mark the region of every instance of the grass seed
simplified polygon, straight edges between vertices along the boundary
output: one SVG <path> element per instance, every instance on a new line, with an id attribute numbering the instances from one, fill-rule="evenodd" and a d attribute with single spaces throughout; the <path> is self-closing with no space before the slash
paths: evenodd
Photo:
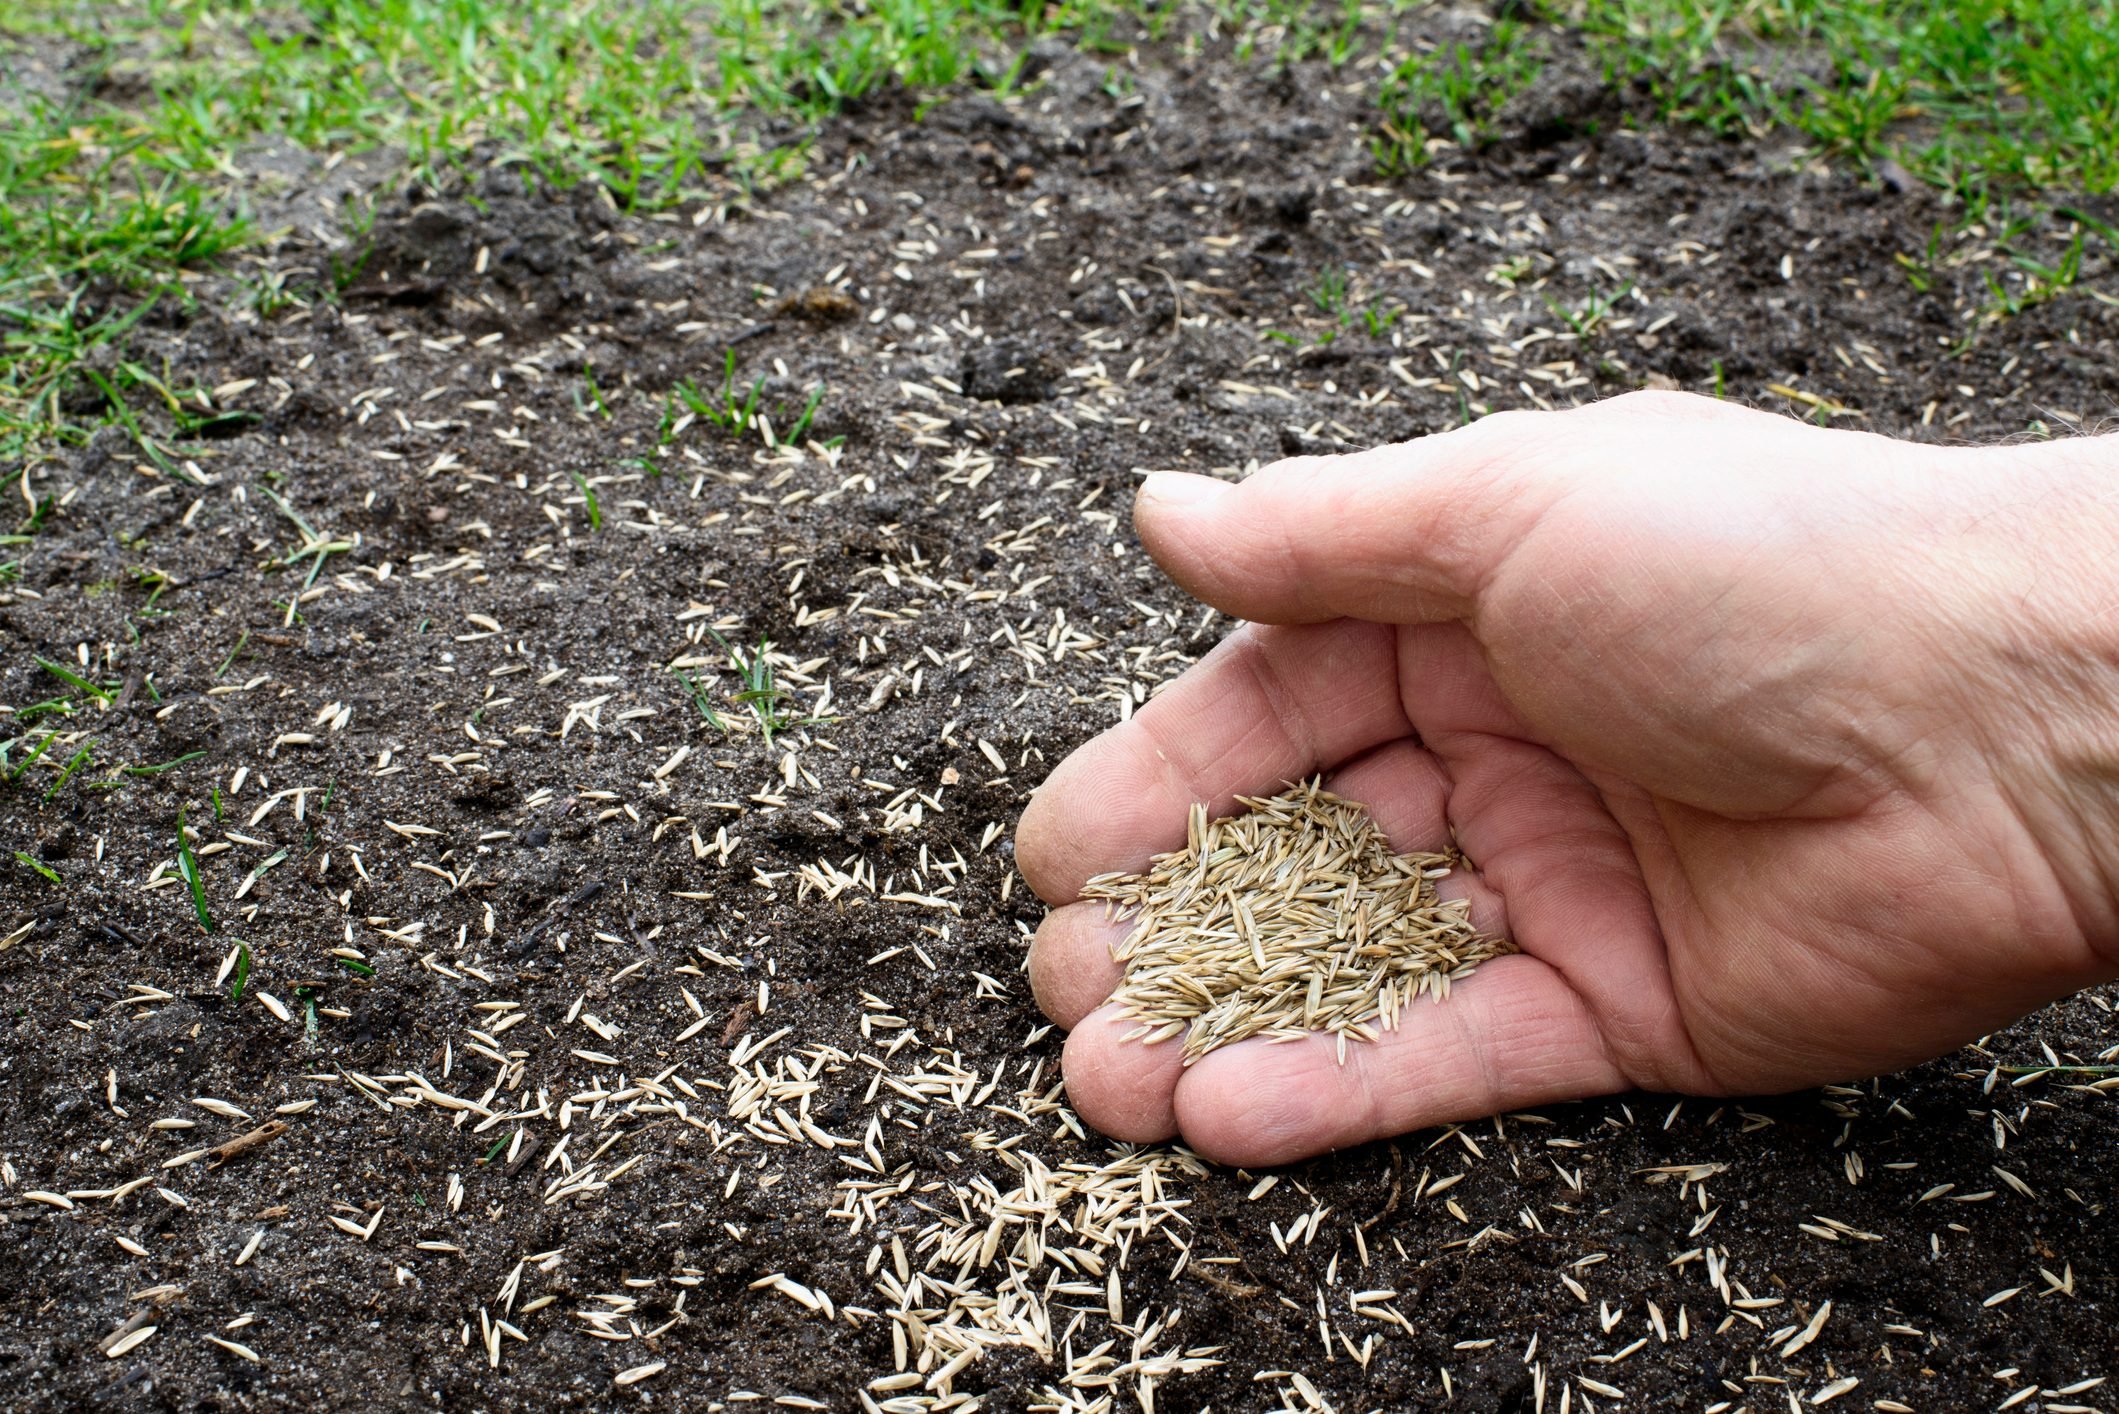
<path id="1" fill-rule="evenodd" d="M 1465 901 L 1440 899 L 1435 883 L 1459 861 L 1453 854 L 1396 854 L 1364 806 L 1329 793 L 1314 779 L 1271 798 L 1237 798 L 1248 812 L 1209 821 L 1204 804 L 1192 806 L 1186 848 L 1154 857 L 1145 874 L 1104 873 L 1087 882 L 1082 896 L 1107 902 L 1113 917 L 1134 926 L 1113 951 L 1125 974 L 1112 999 L 1137 1025 L 1127 1036 L 1153 1043 L 1182 1036 L 1185 1065 L 1220 1047 L 1256 1036 L 1288 1041 L 1319 1030 L 1345 1040 L 1368 1040 L 1393 1027 L 1404 1004 L 1424 993 L 1439 999 L 1481 962 L 1514 949 L 1506 941 L 1484 936 L 1470 923 Z"/>

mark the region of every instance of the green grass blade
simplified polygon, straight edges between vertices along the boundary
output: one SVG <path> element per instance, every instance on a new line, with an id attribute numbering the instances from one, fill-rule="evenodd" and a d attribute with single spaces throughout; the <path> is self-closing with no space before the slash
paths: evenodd
<path id="1" fill-rule="evenodd" d="M 61 771 L 58 777 L 43 795 L 42 800 L 48 803 L 78 770 L 92 759 L 92 741 L 80 749 Z"/>
<path id="2" fill-rule="evenodd" d="M 124 767 L 122 773 L 131 776 L 150 776 L 164 773 L 190 761 L 204 757 L 207 753 L 203 749 L 186 753 L 167 762 L 153 765 Z"/>
<path id="3" fill-rule="evenodd" d="M 48 881 L 63 888 L 64 880 L 58 873 L 25 852 L 16 849 L 14 856 L 17 861 L 31 869 Z"/>
<path id="4" fill-rule="evenodd" d="M 112 692 L 81 676 L 63 665 L 38 656 L 35 660 L 40 667 L 79 690 L 95 698 L 100 704 L 108 706 L 112 699 Z"/>
<path id="5" fill-rule="evenodd" d="M 592 487 L 581 473 L 570 470 L 566 473 L 582 494 L 592 533 L 601 530 L 603 522 L 597 497 Z"/>
<path id="6" fill-rule="evenodd" d="M 8 780 L 12 782 L 22 776 L 35 761 L 45 753 L 57 736 L 57 731 L 48 731 L 44 737 L 40 738 L 35 748 L 9 772 Z"/>
<path id="7" fill-rule="evenodd" d="M 210 913 L 200 873 L 184 829 L 183 817 L 180 811 L 177 841 L 179 873 L 188 887 L 196 918 L 205 932 L 210 934 L 216 931 L 216 925 Z"/>

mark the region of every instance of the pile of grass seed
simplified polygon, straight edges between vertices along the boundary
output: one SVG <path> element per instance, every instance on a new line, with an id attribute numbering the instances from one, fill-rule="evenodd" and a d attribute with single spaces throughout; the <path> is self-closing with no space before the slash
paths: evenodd
<path id="1" fill-rule="evenodd" d="M 1514 950 L 1507 942 L 1481 935 L 1469 922 L 1465 901 L 1439 899 L 1435 884 L 1458 860 L 1450 854 L 1395 855 L 1384 834 L 1361 805 L 1332 794 L 1313 780 L 1271 798 L 1238 798 L 1247 813 L 1209 821 L 1204 804 L 1192 806 L 1185 849 L 1154 857 L 1146 874 L 1101 874 L 1084 885 L 1083 897 L 1106 901 L 1114 918 L 1135 925 L 1113 952 L 1125 974 L 1112 999 L 1137 1025 L 1127 1036 L 1150 1044 L 1182 1036 L 1186 1066 L 1215 1049 L 1255 1036 L 1288 1041 L 1320 1030 L 1336 1035 L 1342 1064 L 1348 1038 L 1370 1040 L 1394 1026 L 1402 1006 L 1426 992 L 1439 1000 L 1481 961 Z"/>

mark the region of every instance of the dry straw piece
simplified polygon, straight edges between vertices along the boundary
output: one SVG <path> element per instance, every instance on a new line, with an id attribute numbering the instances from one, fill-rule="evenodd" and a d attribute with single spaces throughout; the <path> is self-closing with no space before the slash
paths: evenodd
<path id="1" fill-rule="evenodd" d="M 1186 849 L 1154 857 L 1146 874 L 1104 874 L 1087 881 L 1082 896 L 1107 901 L 1114 918 L 1136 924 L 1114 951 L 1125 975 L 1112 1000 L 1140 1024 L 1127 1035 L 1150 1044 L 1182 1036 L 1185 1065 L 1224 1045 L 1252 1037 L 1289 1041 L 1320 1030 L 1336 1034 L 1343 1064 L 1347 1038 L 1370 1040 L 1394 1026 L 1401 1007 L 1424 992 L 1439 1000 L 1481 961 L 1515 950 L 1506 941 L 1483 936 L 1469 923 L 1465 901 L 1439 899 L 1435 884 L 1458 860 L 1450 854 L 1396 855 L 1364 806 L 1329 793 L 1315 779 L 1271 798 L 1237 798 L 1249 813 L 1209 821 L 1203 803 L 1191 808 Z"/>

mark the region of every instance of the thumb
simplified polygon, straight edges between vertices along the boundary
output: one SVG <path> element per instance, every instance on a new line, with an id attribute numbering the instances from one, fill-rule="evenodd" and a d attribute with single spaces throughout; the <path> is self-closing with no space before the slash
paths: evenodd
<path id="1" fill-rule="evenodd" d="M 1411 442 L 1340 456 L 1299 458 L 1273 463 L 1236 485 L 1199 475 L 1161 471 L 1146 479 L 1135 500 L 1135 525 L 1148 552 L 1192 595 L 1235 617 L 1269 623 L 1315 622 L 1343 616 L 1393 624 L 1468 619 L 1482 587 L 1553 498 L 1533 469 L 1558 429 L 1535 414 L 1503 413 L 1461 429 Z"/>

